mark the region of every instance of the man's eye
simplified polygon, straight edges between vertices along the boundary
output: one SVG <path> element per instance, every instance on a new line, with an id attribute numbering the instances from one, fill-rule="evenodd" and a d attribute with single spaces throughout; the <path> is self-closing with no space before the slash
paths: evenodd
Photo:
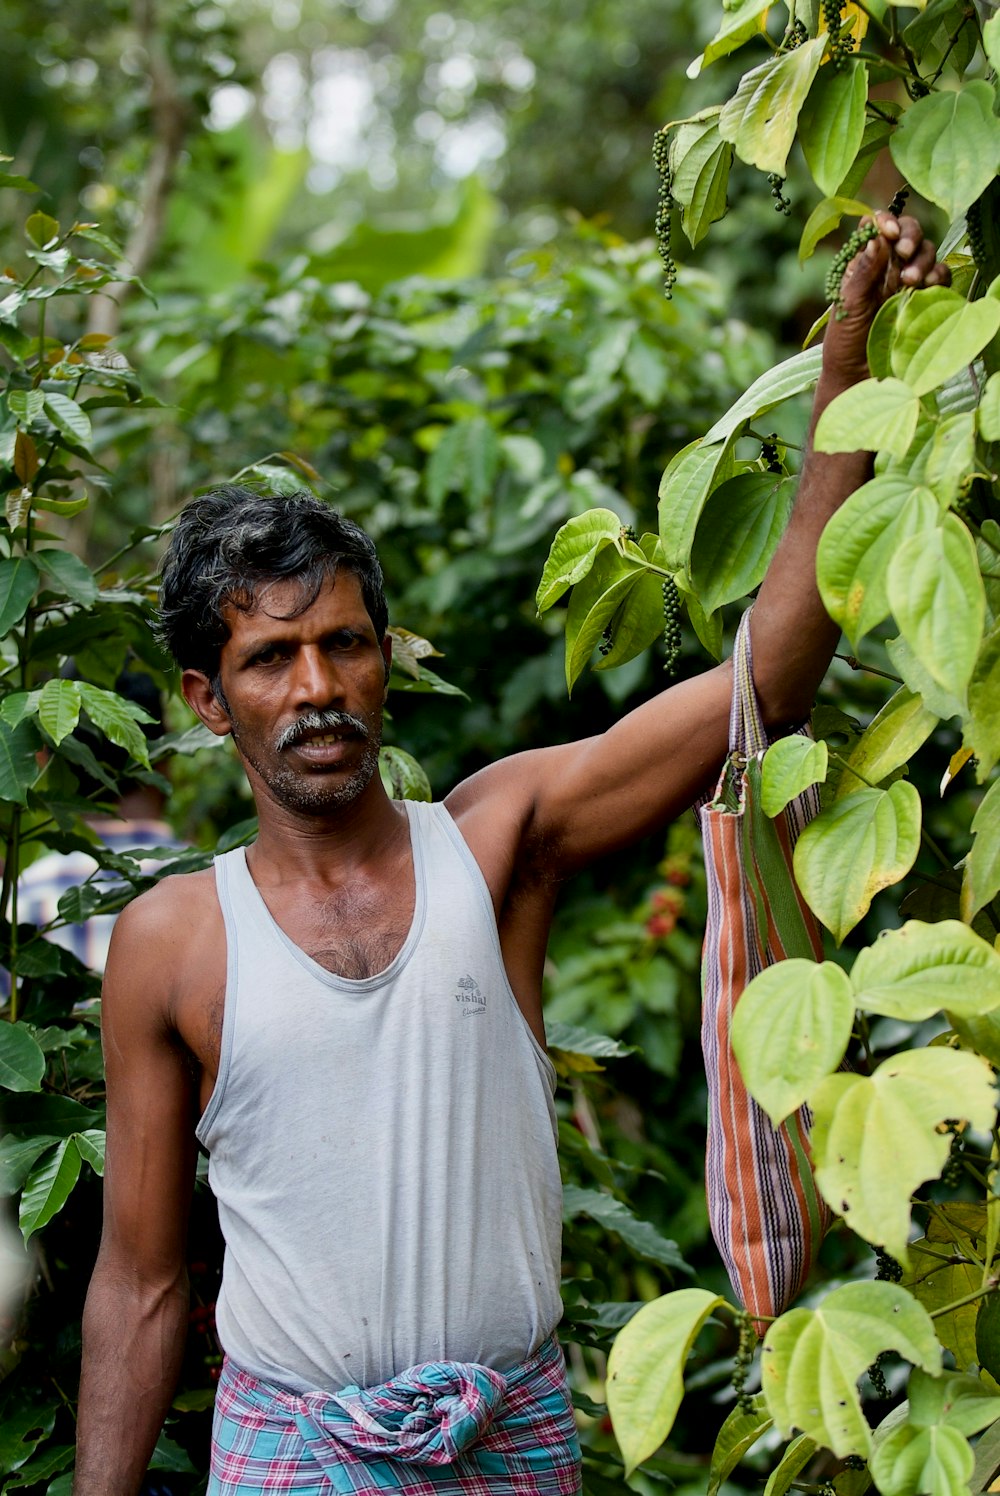
<path id="1" fill-rule="evenodd" d="M 254 656 L 253 663 L 256 665 L 267 665 L 275 663 L 279 661 L 284 657 L 282 651 L 277 647 L 270 647 L 260 651 Z"/>

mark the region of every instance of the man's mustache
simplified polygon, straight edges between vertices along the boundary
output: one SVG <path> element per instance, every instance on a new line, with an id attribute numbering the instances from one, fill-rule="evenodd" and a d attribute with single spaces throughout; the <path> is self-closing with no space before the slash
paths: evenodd
<path id="1" fill-rule="evenodd" d="M 363 720 L 349 713 L 331 709 L 324 711 L 315 710 L 304 714 L 286 727 L 279 736 L 276 743 L 277 750 L 281 751 L 295 746 L 312 733 L 320 733 L 343 729 L 352 730 L 367 741 L 370 736 L 370 730 Z"/>

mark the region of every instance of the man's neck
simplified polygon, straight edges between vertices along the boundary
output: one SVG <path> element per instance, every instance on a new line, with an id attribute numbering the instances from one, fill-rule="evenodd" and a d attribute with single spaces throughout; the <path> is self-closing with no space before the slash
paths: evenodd
<path id="1" fill-rule="evenodd" d="M 356 800 L 345 806 L 334 807 L 322 814 L 308 814 L 276 803 L 266 792 L 257 794 L 260 835 L 249 854 L 253 871 L 284 880 L 299 878 L 339 881 L 353 869 L 388 855 L 407 834 L 405 812 L 388 797 L 377 775 Z"/>

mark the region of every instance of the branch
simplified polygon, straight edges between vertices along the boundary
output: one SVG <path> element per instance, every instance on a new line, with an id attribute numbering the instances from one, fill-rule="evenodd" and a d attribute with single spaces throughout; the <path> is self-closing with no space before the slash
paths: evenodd
<path id="1" fill-rule="evenodd" d="M 157 27 L 156 0 L 135 0 L 135 24 L 148 58 L 153 146 L 140 194 L 138 216 L 125 247 L 124 257 L 134 275 L 141 277 L 151 264 L 160 241 L 176 168 L 188 126 L 189 110 L 177 83 L 162 30 Z M 92 298 L 88 332 L 116 336 L 120 322 L 121 308 L 131 288 L 127 282 L 108 284 L 102 296 Z"/>

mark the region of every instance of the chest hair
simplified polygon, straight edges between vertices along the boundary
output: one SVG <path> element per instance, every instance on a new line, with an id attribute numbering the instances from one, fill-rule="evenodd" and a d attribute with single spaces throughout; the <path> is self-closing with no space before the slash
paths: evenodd
<path id="1" fill-rule="evenodd" d="M 310 901 L 301 924 L 298 942 L 316 962 L 334 974 L 356 980 L 368 978 L 386 969 L 397 955 L 406 939 L 413 918 L 413 891 L 398 880 L 390 893 L 389 887 L 351 886 L 331 892 L 321 899 Z"/>

